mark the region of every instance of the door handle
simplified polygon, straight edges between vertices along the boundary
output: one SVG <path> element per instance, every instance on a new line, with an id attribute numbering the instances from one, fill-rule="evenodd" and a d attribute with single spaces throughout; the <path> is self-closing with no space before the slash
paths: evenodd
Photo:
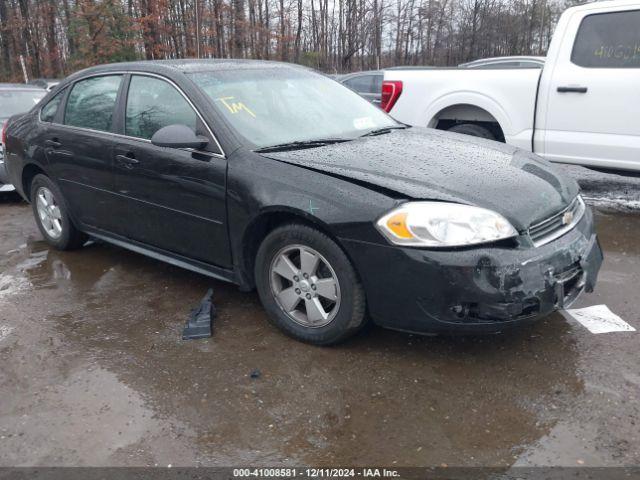
<path id="1" fill-rule="evenodd" d="M 587 93 L 588 89 L 587 87 L 579 86 L 558 86 L 557 88 L 557 92 L 562 93 Z"/>
<path id="2" fill-rule="evenodd" d="M 131 154 L 120 154 L 116 155 L 116 159 L 118 164 L 124 168 L 128 169 L 132 169 L 135 165 L 139 163 L 139 161 L 138 160 L 134 158 L 133 154 L 129 153 Z"/>
<path id="3" fill-rule="evenodd" d="M 55 148 L 58 148 L 62 146 L 61 142 L 58 141 L 58 139 L 50 139 L 45 141 L 45 145 Z"/>

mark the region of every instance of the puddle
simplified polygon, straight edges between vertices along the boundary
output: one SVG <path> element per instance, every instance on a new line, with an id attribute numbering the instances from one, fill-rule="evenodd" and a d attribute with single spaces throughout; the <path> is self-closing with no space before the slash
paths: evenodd
<path id="1" fill-rule="evenodd" d="M 577 459 L 598 464 L 640 462 L 640 453 L 621 441 L 638 437 L 637 429 L 629 422 L 640 414 L 637 375 L 639 336 L 615 341 L 605 335 L 594 335 L 555 314 L 533 326 L 504 335 L 481 337 L 420 337 L 373 328 L 346 344 L 332 348 L 317 348 L 291 340 L 269 325 L 256 295 L 120 249 L 97 243 L 75 252 L 56 252 L 38 241 L 29 241 L 26 247 L 6 258 L 0 285 L 10 285 L 1 296 L 0 324 L 13 329 L 0 345 L 0 390 L 4 395 L 0 410 L 1 435 L 12 435 L 0 454 L 0 464 L 201 465 L 439 465 L 462 466 L 560 463 L 574 465 Z M 604 304 L 633 324 L 638 316 L 632 299 L 640 280 L 640 222 L 631 215 L 597 213 L 598 227 L 606 258 L 596 293 L 582 298 L 576 307 Z M 211 286 L 214 290 L 218 314 L 212 339 L 184 342 L 179 338 L 188 314 Z M 255 369 L 261 370 L 260 378 L 250 378 Z"/>

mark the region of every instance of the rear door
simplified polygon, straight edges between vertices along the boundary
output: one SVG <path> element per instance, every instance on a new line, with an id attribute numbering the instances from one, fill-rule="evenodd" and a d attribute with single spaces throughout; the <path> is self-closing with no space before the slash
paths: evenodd
<path id="1" fill-rule="evenodd" d="M 637 113 L 640 100 L 640 10 L 622 11 L 620 6 L 603 10 L 599 1 L 594 6 L 599 8 L 598 14 L 579 10 L 569 19 L 562 44 L 555 59 L 543 73 L 542 85 L 546 85 L 546 90 L 541 93 L 542 108 L 540 117 L 543 143 L 541 152 L 548 160 L 605 167 L 640 169 L 640 124 L 637 120 Z"/>
<path id="2" fill-rule="evenodd" d="M 226 160 L 215 138 L 192 104 L 177 86 L 165 78 L 141 73 L 131 75 L 124 93 L 122 136 L 112 154 L 118 207 L 115 213 L 127 219 L 123 233 L 128 238 L 162 250 L 222 267 L 231 267 L 231 261 L 226 222 Z M 149 142 L 154 133 L 164 127 L 173 124 L 182 124 L 211 139 L 209 145 L 203 151 L 158 147 Z"/>
<path id="3" fill-rule="evenodd" d="M 79 80 L 62 92 L 60 98 L 63 108 L 57 108 L 55 104 L 58 100 L 57 96 L 48 103 L 40 113 L 42 122 L 45 127 L 39 140 L 43 146 L 50 170 L 62 191 L 75 218 L 83 224 L 105 230 L 113 231 L 118 225 L 118 219 L 112 215 L 113 186 L 112 159 L 111 153 L 117 138 L 113 133 L 113 122 L 117 96 L 122 84 L 123 74 L 103 74 Z M 51 117 L 55 107 L 58 111 Z"/>

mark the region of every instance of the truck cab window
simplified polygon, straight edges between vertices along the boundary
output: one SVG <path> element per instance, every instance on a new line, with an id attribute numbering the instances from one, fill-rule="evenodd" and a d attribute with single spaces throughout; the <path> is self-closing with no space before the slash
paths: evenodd
<path id="1" fill-rule="evenodd" d="M 581 22 L 572 51 L 571 60 L 576 65 L 588 68 L 640 68 L 640 10 L 587 15 Z"/>

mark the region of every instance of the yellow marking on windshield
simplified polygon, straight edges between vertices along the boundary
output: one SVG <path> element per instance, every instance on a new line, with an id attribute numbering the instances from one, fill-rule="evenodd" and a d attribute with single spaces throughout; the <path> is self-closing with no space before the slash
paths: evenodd
<path id="1" fill-rule="evenodd" d="M 236 97 L 230 96 L 226 97 L 222 97 L 218 98 L 232 114 L 236 114 L 241 111 L 244 111 L 256 119 L 256 115 L 242 102 L 235 102 L 231 101 Z"/>

